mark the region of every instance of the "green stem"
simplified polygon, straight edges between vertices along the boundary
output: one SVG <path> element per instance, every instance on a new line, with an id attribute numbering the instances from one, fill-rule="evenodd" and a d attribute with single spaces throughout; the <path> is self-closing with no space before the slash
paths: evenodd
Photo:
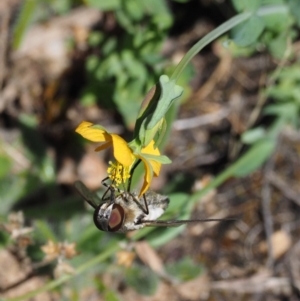
<path id="1" fill-rule="evenodd" d="M 177 81 L 179 77 L 183 70 L 195 55 L 206 46 L 214 40 L 222 35 L 237 25 L 249 19 L 252 14 L 251 12 L 247 12 L 238 15 L 230 19 L 215 29 L 205 36 L 192 47 L 186 54 L 179 63 L 170 78 L 176 81 Z"/>
<path id="2" fill-rule="evenodd" d="M 119 247 L 119 243 L 114 243 L 113 245 L 97 256 L 86 262 L 77 268 L 76 267 L 76 272 L 73 274 L 68 274 L 61 277 L 52 281 L 51 281 L 42 287 L 20 296 L 14 298 L 4 300 L 6 301 L 17 301 L 28 300 L 34 297 L 43 292 L 51 290 L 66 282 L 75 276 L 80 274 L 86 271 L 90 268 L 96 265 L 110 257 L 113 254 L 117 251 Z"/>
<path id="3" fill-rule="evenodd" d="M 13 49 L 18 49 L 21 43 L 21 42 L 26 30 L 32 19 L 35 11 L 36 10 L 37 2 L 36 0 L 26 0 L 22 5 L 22 7 L 21 12 L 17 19 L 17 21 L 14 27 L 13 42 Z"/>
<path id="4" fill-rule="evenodd" d="M 263 16 L 278 13 L 286 13 L 288 10 L 287 6 L 283 5 L 274 5 L 262 7 L 255 12 L 248 12 L 242 13 L 230 19 L 215 29 L 205 36 L 199 41 L 189 50 L 176 67 L 173 73 L 170 78 L 172 80 L 177 81 L 183 70 L 196 54 L 206 46 L 213 41 L 218 38 L 222 35 L 236 26 L 249 19 L 254 13 L 259 16 Z"/>

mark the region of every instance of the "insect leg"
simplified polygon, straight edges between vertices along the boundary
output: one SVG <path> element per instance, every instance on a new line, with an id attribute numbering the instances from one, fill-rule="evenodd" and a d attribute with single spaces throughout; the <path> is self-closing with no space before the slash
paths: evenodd
<path id="1" fill-rule="evenodd" d="M 104 181 L 106 181 L 110 178 L 108 177 L 107 177 L 101 181 L 102 185 L 106 187 L 107 187 L 107 189 L 104 193 L 102 197 L 102 201 L 104 201 L 104 202 L 109 200 L 109 204 L 111 204 L 115 202 L 115 190 L 117 189 L 119 191 L 117 187 L 116 189 L 113 185 L 113 182 L 112 184 L 108 184 Z M 107 192 L 110 192 L 110 194 L 107 198 L 106 195 L 109 193 Z"/>
<path id="2" fill-rule="evenodd" d="M 148 215 L 149 213 L 148 205 L 147 202 L 145 194 L 144 193 L 142 197 L 144 202 L 144 207 L 141 203 L 140 199 L 139 199 L 133 194 L 129 192 L 128 193 L 131 197 L 132 199 L 138 206 L 143 212 L 144 214 Z"/>
<path id="3" fill-rule="evenodd" d="M 104 178 L 101 182 L 102 185 L 106 187 L 107 187 L 107 188 L 102 197 L 102 200 L 105 201 L 109 198 L 105 198 L 105 197 L 109 190 L 110 192 L 111 190 L 111 185 L 109 185 L 104 181 L 106 181 L 110 178 L 109 177 L 105 177 L 107 178 Z"/>
<path id="4" fill-rule="evenodd" d="M 149 212 L 147 200 L 145 194 L 143 194 L 143 198 L 145 207 L 145 212 L 148 216 Z"/>

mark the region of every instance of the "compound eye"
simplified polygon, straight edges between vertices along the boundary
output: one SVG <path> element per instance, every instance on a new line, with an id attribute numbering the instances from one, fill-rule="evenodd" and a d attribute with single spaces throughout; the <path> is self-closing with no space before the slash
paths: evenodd
<path id="1" fill-rule="evenodd" d="M 122 226 L 124 221 L 125 215 L 125 213 L 123 207 L 117 204 L 114 204 L 113 207 L 108 223 L 108 227 L 110 232 L 115 232 L 119 230 Z"/>

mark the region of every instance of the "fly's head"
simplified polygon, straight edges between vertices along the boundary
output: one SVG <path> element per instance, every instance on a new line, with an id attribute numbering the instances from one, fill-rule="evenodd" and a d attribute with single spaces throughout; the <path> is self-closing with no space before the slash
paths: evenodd
<path id="1" fill-rule="evenodd" d="M 103 231 L 110 232 L 117 232 L 121 229 L 125 219 L 125 213 L 123 207 L 115 203 L 113 203 L 109 204 L 107 201 L 107 203 L 103 203 L 98 206 L 94 211 L 94 222 L 97 228 Z"/>

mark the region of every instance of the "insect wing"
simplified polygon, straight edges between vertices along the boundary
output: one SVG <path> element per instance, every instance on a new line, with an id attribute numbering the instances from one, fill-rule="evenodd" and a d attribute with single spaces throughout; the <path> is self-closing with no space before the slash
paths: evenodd
<path id="1" fill-rule="evenodd" d="M 76 181 L 74 184 L 74 185 L 76 189 L 85 200 L 86 200 L 95 210 L 98 206 L 94 200 L 96 198 L 97 198 L 94 193 L 89 190 L 81 181 Z"/>
<path id="2" fill-rule="evenodd" d="M 182 225 L 195 223 L 202 222 L 210 222 L 219 221 L 217 222 L 224 221 L 230 221 L 235 219 L 196 219 L 194 220 L 156 220 L 150 221 L 144 220 L 142 223 L 147 227 L 177 227 Z"/>

